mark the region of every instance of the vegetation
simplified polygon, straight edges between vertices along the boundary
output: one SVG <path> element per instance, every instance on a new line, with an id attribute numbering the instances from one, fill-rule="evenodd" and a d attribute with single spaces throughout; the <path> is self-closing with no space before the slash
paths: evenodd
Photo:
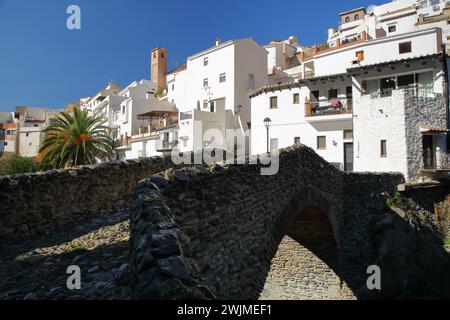
<path id="1" fill-rule="evenodd" d="M 109 128 L 102 125 L 102 117 L 95 115 L 89 115 L 87 111 L 83 111 L 74 107 L 71 111 L 63 112 L 43 131 L 48 135 L 40 149 L 44 163 L 48 163 L 55 168 L 62 168 L 80 165 L 93 164 L 100 160 L 105 160 L 109 158 L 112 152 L 112 141 L 109 135 Z"/>
<path id="2" fill-rule="evenodd" d="M 13 155 L 9 156 L 6 156 L 0 159 L 0 175 L 11 175 L 19 173 L 34 172 L 38 170 L 38 165 L 30 158 L 23 157 L 18 155 Z"/>
<path id="3" fill-rule="evenodd" d="M 161 97 L 165 95 L 167 91 L 167 87 L 165 86 L 160 86 L 155 93 L 155 97 Z"/>
<path id="4" fill-rule="evenodd" d="M 396 208 L 397 206 L 398 201 L 402 195 L 397 191 L 396 190 L 394 194 L 387 197 L 386 202 L 386 203 L 389 208 Z"/>
<path id="5" fill-rule="evenodd" d="M 320 51 L 321 50 L 325 50 L 329 48 L 329 46 L 328 42 L 325 42 L 323 43 L 319 46 Z"/>

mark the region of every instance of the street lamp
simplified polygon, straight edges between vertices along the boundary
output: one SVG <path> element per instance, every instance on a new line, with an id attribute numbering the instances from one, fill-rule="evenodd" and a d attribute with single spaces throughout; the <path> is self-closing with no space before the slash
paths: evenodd
<path id="1" fill-rule="evenodd" d="M 270 118 L 266 118 L 265 120 L 264 118 L 264 123 L 267 130 L 267 154 L 270 154 L 269 136 L 269 129 L 271 125 L 272 122 Z"/>

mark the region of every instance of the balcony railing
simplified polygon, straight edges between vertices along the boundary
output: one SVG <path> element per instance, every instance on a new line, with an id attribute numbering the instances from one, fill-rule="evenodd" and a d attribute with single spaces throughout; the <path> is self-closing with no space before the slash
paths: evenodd
<path id="1" fill-rule="evenodd" d="M 161 142 L 161 146 L 157 151 L 161 152 L 166 151 L 170 151 L 177 148 L 178 146 L 178 141 L 170 141 L 164 140 Z"/>
<path id="2" fill-rule="evenodd" d="M 352 113 L 352 99 L 348 98 L 344 98 L 340 99 L 336 98 L 337 99 L 324 100 L 313 102 L 306 102 L 305 107 L 306 117 L 312 117 L 332 115 L 337 115 L 348 114 Z"/>
<path id="3" fill-rule="evenodd" d="M 130 144 L 131 137 L 124 137 L 121 139 L 115 140 L 114 143 L 114 148 L 129 147 L 129 142 Z"/>
<path id="4" fill-rule="evenodd" d="M 423 151 L 423 169 L 428 170 L 443 170 L 447 171 L 450 170 L 450 154 L 448 151 L 442 150 L 427 150 Z"/>

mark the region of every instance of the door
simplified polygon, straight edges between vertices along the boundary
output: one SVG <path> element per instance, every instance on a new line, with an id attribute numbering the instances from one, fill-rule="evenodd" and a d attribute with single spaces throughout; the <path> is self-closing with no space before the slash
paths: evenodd
<path id="1" fill-rule="evenodd" d="M 432 135 L 424 135 L 423 138 L 423 148 L 424 168 L 427 169 L 433 169 L 435 168 L 434 164 L 435 162 L 434 158 L 433 137 Z"/>
<path id="2" fill-rule="evenodd" d="M 344 143 L 344 170 L 347 172 L 353 172 L 353 160 L 354 154 L 353 143 Z"/>

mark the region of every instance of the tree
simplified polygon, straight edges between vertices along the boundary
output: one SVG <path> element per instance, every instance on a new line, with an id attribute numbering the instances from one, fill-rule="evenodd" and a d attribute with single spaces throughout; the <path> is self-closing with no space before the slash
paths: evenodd
<path id="1" fill-rule="evenodd" d="M 112 152 L 112 141 L 109 135 L 109 128 L 102 125 L 103 118 L 95 114 L 90 116 L 87 111 L 82 111 L 78 108 L 73 108 L 73 110 L 66 112 L 61 112 L 57 118 L 52 120 L 51 125 L 44 130 L 47 136 L 43 144 L 40 149 L 42 156 L 42 161 L 48 163 L 56 168 L 61 168 L 89 164 L 93 164 L 100 160 L 104 160 L 108 159 Z"/>

